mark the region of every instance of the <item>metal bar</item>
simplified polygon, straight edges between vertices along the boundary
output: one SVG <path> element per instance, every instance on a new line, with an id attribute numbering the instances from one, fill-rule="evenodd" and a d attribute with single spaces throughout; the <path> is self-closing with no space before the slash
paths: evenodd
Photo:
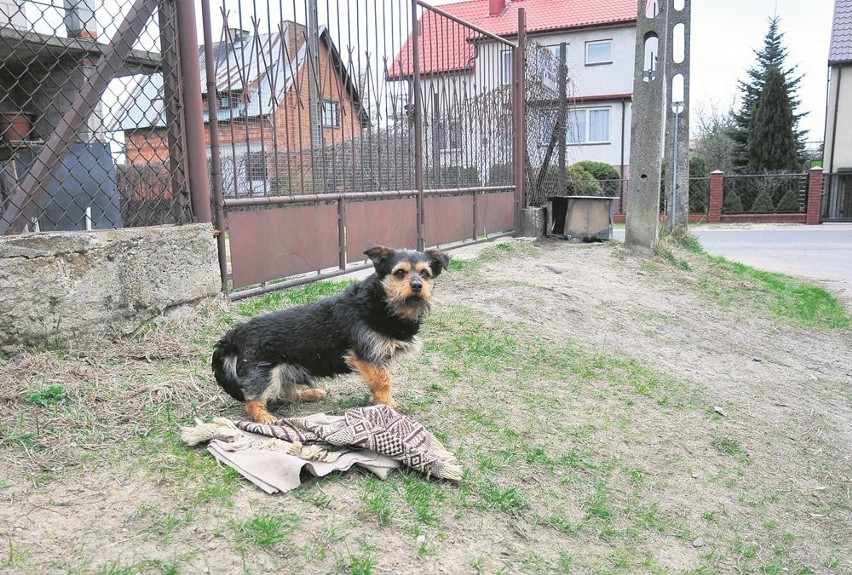
<path id="1" fill-rule="evenodd" d="M 196 221 L 208 223 L 212 221 L 210 192 L 208 183 L 200 73 L 196 32 L 196 17 L 194 0 L 176 0 L 178 35 L 178 46 L 180 57 L 180 66 L 183 79 L 184 129 L 187 150 L 186 158 L 192 208 Z"/>
<path id="2" fill-rule="evenodd" d="M 328 202 L 342 200 L 372 199 L 376 200 L 387 199 L 395 199 L 417 197 L 421 192 L 417 190 L 401 190 L 397 191 L 347 192 L 339 192 L 323 194 L 309 194 L 288 196 L 245 198 L 224 198 L 224 207 L 236 207 L 281 205 L 316 202 Z M 489 193 L 500 193 L 514 190 L 514 185 L 473 188 L 430 189 L 423 192 L 424 197 L 436 197 L 462 194 Z"/>
<path id="3" fill-rule="evenodd" d="M 513 113 L 514 157 L 513 175 L 515 182 L 515 229 L 517 234 L 521 228 L 521 214 L 524 207 L 524 156 L 526 147 L 524 97 L 525 88 L 524 75 L 524 53 L 526 41 L 525 16 L 525 9 L 521 6 L 518 10 L 518 46 L 513 49 Z"/>
<path id="4" fill-rule="evenodd" d="M 161 48 L 163 67 L 162 72 L 164 88 L 163 98 L 166 118 L 169 159 L 169 171 L 172 196 L 172 208 L 175 221 L 183 223 L 188 220 L 186 208 L 185 181 L 183 170 L 183 142 L 180 118 L 180 100 L 179 79 L 177 68 L 177 37 L 175 8 L 173 0 L 164 0 L 159 3 L 158 15 L 159 19 Z M 178 213 L 174 214 L 175 204 L 177 204 Z"/>
<path id="5" fill-rule="evenodd" d="M 214 206 L 213 221 L 216 239 L 222 288 L 224 293 L 228 293 L 227 250 L 225 232 L 227 225 L 224 210 L 224 196 L 219 142 L 218 119 L 218 94 L 216 84 L 216 77 L 215 64 L 213 56 L 212 24 L 209 0 L 201 0 L 202 23 L 205 57 L 205 70 L 207 82 L 207 93 L 211 159 L 211 178 L 213 182 L 213 200 Z"/>
<path id="6" fill-rule="evenodd" d="M 424 226 L 425 228 L 424 197 L 423 193 L 424 187 L 423 131 L 423 113 L 422 90 L 420 74 L 420 55 L 419 44 L 422 33 L 417 16 L 417 7 L 420 0 L 411 0 L 412 12 L 411 16 L 412 24 L 412 43 L 414 108 L 413 112 L 414 120 L 415 187 L 417 191 L 417 248 L 422 251 L 425 247 Z"/>
<path id="7" fill-rule="evenodd" d="M 229 293 L 229 300 L 234 301 L 302 285 L 316 281 L 328 279 L 373 268 L 373 263 L 353 265 L 345 269 L 323 272 L 282 282 L 268 283 L 256 288 Z M 450 244 L 441 249 L 448 251 L 482 243 L 493 241 L 500 238 L 512 236 L 512 232 L 504 232 L 481 239 Z"/>
<path id="8" fill-rule="evenodd" d="M 436 13 L 452 21 L 476 32 L 499 43 L 512 47 L 516 47 L 516 44 L 506 39 L 487 31 L 486 30 L 461 19 L 458 17 L 420 0 L 416 0 L 416 4 L 419 5 L 428 10 Z"/>
<path id="9" fill-rule="evenodd" d="M 0 217 L 0 235 L 4 235 L 21 232 L 38 204 L 62 159 L 70 148 L 75 135 L 95 109 L 115 71 L 119 70 L 149 18 L 157 6 L 157 0 L 136 0 L 116 32 L 110 44 L 106 46 L 94 70 L 68 108 L 38 154 L 22 183 L 7 202 L 8 207 Z"/>

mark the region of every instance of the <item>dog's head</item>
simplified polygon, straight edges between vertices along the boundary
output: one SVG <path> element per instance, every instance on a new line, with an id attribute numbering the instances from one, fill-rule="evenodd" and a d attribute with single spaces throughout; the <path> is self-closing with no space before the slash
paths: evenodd
<path id="1" fill-rule="evenodd" d="M 385 292 L 385 298 L 388 306 L 395 315 L 408 319 L 418 320 L 430 310 L 430 301 L 434 279 L 449 266 L 449 257 L 435 249 L 424 252 L 405 250 L 395 250 L 382 246 L 376 246 L 363 252 L 373 261 L 378 279 Z"/>

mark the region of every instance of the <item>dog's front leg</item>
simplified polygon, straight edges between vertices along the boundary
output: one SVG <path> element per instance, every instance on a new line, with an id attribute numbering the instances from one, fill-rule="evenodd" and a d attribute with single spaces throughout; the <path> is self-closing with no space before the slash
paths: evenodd
<path id="1" fill-rule="evenodd" d="M 360 374 L 366 382 L 372 394 L 372 400 L 374 405 L 379 404 L 383 404 L 395 409 L 399 409 L 399 404 L 392 398 L 392 378 L 385 368 L 379 367 L 358 358 L 354 352 L 350 352 L 346 358 L 347 365 L 354 371 Z"/>

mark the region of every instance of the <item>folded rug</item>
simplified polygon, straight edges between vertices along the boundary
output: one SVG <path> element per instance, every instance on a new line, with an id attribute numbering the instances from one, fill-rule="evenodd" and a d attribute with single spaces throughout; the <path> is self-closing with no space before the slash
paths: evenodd
<path id="1" fill-rule="evenodd" d="M 359 464 L 384 480 L 391 469 L 405 465 L 430 476 L 458 481 L 461 477 L 461 468 L 456 459 L 426 428 L 409 417 L 383 405 L 349 408 L 340 417 L 320 413 L 304 417 L 281 419 L 271 425 L 217 418 L 210 423 L 196 422 L 196 426 L 182 428 L 181 437 L 189 446 L 208 442 L 208 450 L 221 462 L 230 466 L 268 493 L 286 492 L 300 485 L 300 473 L 304 469 L 316 476 L 323 476 L 337 470 L 342 471 Z"/>

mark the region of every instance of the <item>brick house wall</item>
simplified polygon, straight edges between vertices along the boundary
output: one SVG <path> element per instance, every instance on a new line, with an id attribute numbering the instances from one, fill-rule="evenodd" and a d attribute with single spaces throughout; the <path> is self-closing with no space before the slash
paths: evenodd
<path id="1" fill-rule="evenodd" d="M 226 149 L 232 146 L 239 146 L 255 151 L 265 151 L 268 163 L 267 170 L 270 178 L 279 171 L 293 169 L 303 171 L 307 168 L 301 158 L 294 162 L 295 152 L 319 147 L 319 143 L 312 140 L 311 119 L 307 104 L 309 100 L 309 64 L 306 59 L 297 71 L 295 79 L 272 114 L 267 116 L 218 122 L 219 145 Z M 338 103 L 337 126 L 322 128 L 323 145 L 328 146 L 358 137 L 362 134 L 361 116 L 347 89 L 345 81 L 335 69 L 329 46 L 322 41 L 319 57 L 319 69 L 321 73 L 322 100 Z M 156 127 L 125 131 L 127 161 L 134 164 L 152 164 L 168 162 L 168 136 L 166 127 Z M 205 123 L 205 145 L 210 147 L 210 134 L 209 123 Z M 282 151 L 286 153 L 276 159 Z M 278 166 L 273 165 L 277 160 Z"/>

